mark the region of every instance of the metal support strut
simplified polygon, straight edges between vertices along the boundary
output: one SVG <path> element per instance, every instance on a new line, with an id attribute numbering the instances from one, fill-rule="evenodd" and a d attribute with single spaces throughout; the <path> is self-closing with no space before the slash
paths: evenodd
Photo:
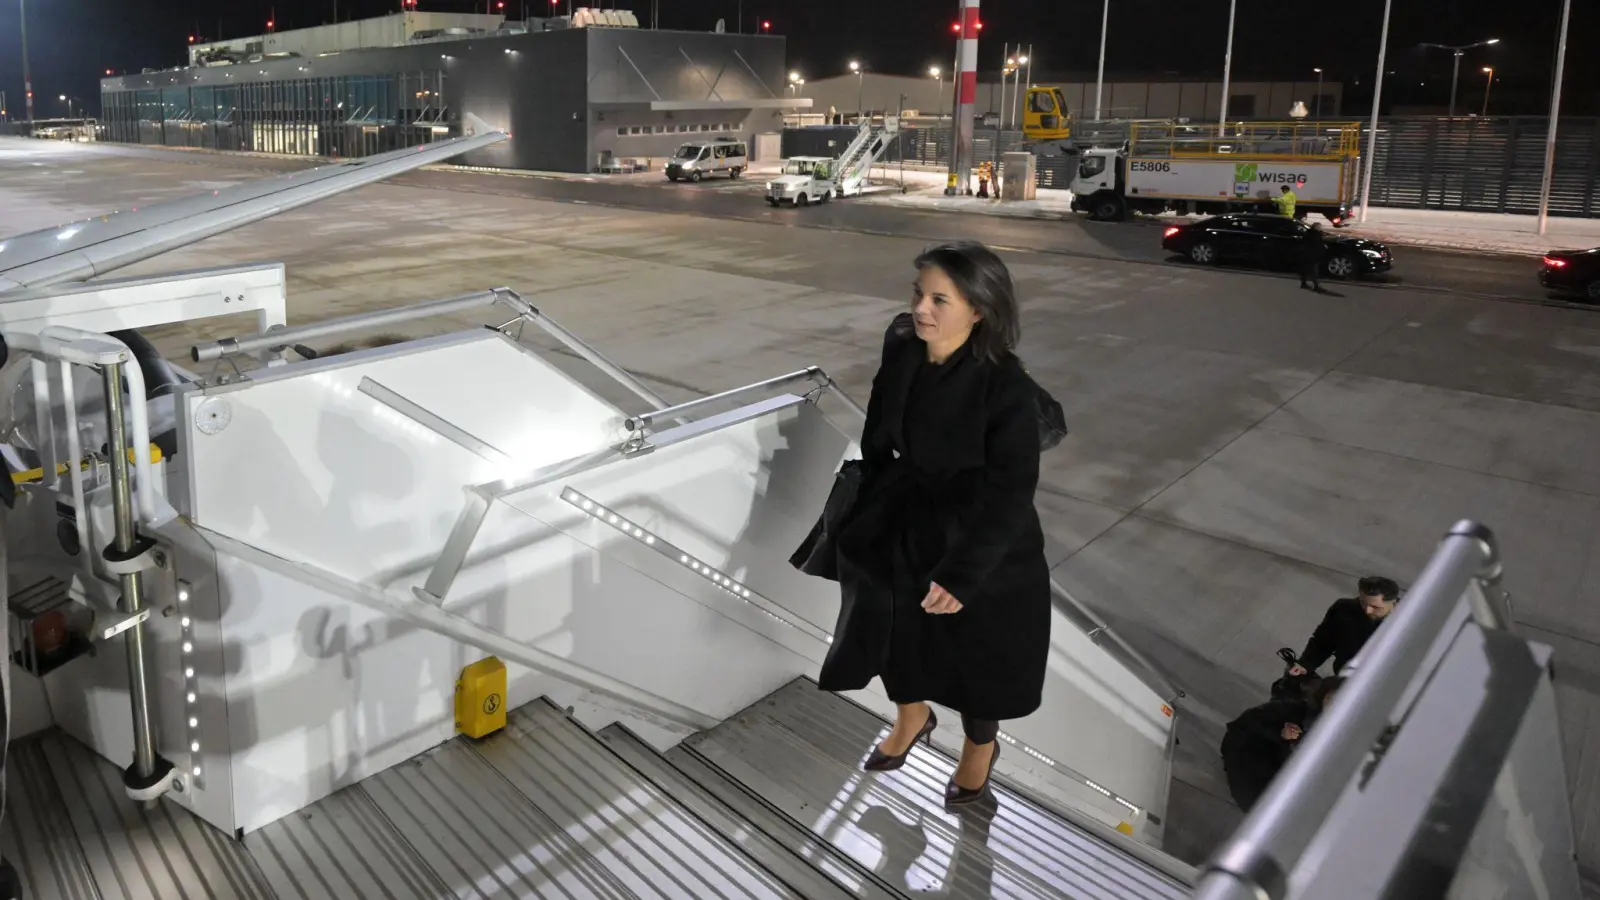
<path id="1" fill-rule="evenodd" d="M 101 367 L 106 400 L 113 514 L 114 540 L 103 552 L 109 568 L 118 572 L 121 590 L 122 611 L 136 623 L 123 632 L 128 663 L 129 687 L 133 737 L 133 761 L 124 773 L 124 787 L 130 797 L 137 800 L 152 800 L 164 793 L 173 764 L 158 757 L 152 730 L 144 649 L 144 622 L 135 618 L 143 611 L 143 567 L 136 562 L 151 553 L 154 543 L 136 533 L 124 422 L 122 385 L 124 363 L 104 363 Z"/>

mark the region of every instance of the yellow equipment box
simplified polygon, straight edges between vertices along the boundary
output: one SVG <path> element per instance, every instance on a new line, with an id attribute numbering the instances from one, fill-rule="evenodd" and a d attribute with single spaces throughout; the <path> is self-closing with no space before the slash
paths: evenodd
<path id="1" fill-rule="evenodd" d="M 507 721 L 506 699 L 507 677 L 505 665 L 498 658 L 489 657 L 464 667 L 456 685 L 455 704 L 455 721 L 459 732 L 475 739 L 487 736 L 503 728 Z"/>

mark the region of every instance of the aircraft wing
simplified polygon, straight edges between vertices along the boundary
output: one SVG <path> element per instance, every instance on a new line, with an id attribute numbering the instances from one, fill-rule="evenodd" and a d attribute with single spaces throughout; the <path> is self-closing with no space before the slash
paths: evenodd
<path id="1" fill-rule="evenodd" d="M 487 129 L 475 116 L 467 116 L 471 135 L 328 165 L 300 172 L 246 183 L 204 194 L 151 204 L 0 241 L 0 292 L 85 280 L 159 254 L 373 182 L 507 140 L 508 134 Z"/>

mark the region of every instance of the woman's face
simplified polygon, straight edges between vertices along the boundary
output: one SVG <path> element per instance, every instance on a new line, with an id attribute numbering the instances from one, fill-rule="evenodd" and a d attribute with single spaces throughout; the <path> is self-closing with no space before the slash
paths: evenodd
<path id="1" fill-rule="evenodd" d="M 970 335 L 981 316 L 942 269 L 932 265 L 921 268 L 914 284 L 912 309 L 917 336 L 927 343 L 951 347 L 960 347 Z"/>

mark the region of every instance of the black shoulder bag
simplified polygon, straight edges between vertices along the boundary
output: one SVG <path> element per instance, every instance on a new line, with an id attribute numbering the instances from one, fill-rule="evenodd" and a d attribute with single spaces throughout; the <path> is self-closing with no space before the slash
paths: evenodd
<path id="1" fill-rule="evenodd" d="M 800 546 L 791 557 L 790 563 L 801 572 L 834 581 L 838 581 L 837 560 L 837 536 L 849 521 L 857 503 L 865 475 L 865 466 L 862 460 L 852 459 L 844 462 L 837 473 L 822 514 Z"/>

